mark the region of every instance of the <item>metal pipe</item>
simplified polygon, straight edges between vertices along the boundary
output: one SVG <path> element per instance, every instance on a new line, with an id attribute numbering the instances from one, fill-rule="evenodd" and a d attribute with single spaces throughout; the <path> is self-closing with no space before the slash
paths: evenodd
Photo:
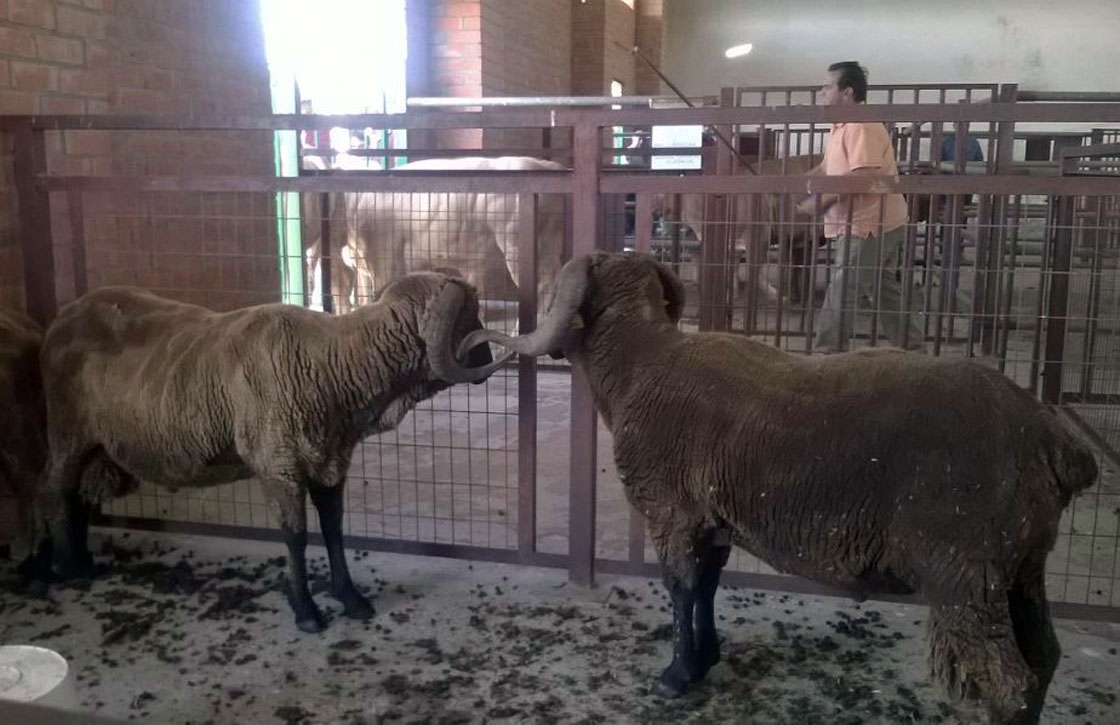
<path id="1" fill-rule="evenodd" d="M 1029 91 L 1019 90 L 1016 97 L 1016 101 L 1037 102 L 1120 102 L 1120 93 L 1114 92 L 1066 91 Z"/>
<path id="2" fill-rule="evenodd" d="M 522 562 L 528 562 L 536 552 L 537 538 L 536 514 L 537 502 L 537 412 L 538 371 L 535 356 L 518 355 L 518 434 L 521 442 L 518 448 L 518 481 L 517 485 L 518 509 L 518 548 Z M 537 256 L 536 223 L 538 212 L 536 195 L 526 193 L 519 195 L 518 206 L 520 214 L 518 233 L 518 323 L 521 334 L 530 332 L 536 328 L 539 277 Z"/>
<path id="3" fill-rule="evenodd" d="M 1006 289 L 1006 297 L 1004 305 L 1006 317 L 1001 345 L 1001 358 L 1005 358 L 1012 324 L 1018 329 L 1018 318 L 1013 315 L 1013 307 L 1016 272 L 1018 268 L 1017 258 L 1020 241 L 1019 237 L 1023 216 L 1023 201 L 1021 195 L 1015 195 L 1014 200 L 1014 215 L 1016 220 L 1015 225 L 1012 229 L 1012 238 L 1007 273 L 1008 279 Z"/>
<path id="4" fill-rule="evenodd" d="M 1047 204 L 1047 214 L 1044 224 L 1045 234 L 1041 252 L 1038 287 L 1037 292 L 1034 334 L 1032 344 L 1031 363 L 1029 376 L 1030 392 L 1037 395 L 1039 386 L 1040 355 L 1045 321 L 1045 305 L 1048 293 L 1048 281 L 1050 277 L 1050 252 L 1053 240 L 1053 230 L 1057 201 L 1056 197 L 1051 197 Z"/>
<path id="5" fill-rule="evenodd" d="M 653 103 L 659 101 L 674 101 L 673 97 L 665 96 L 510 96 L 508 97 L 411 97 L 406 100 L 406 106 L 416 108 L 500 107 L 535 107 L 540 106 L 563 107 L 572 107 L 612 105 L 653 107 Z M 688 107 L 694 107 L 690 102 Z"/>
<path id="6" fill-rule="evenodd" d="M 1090 268 L 1089 280 L 1087 325 L 1083 340 L 1080 394 L 1084 396 L 1092 395 L 1094 365 L 1093 358 L 1095 352 L 1104 272 L 1102 253 L 1102 241 L 1104 227 L 1103 212 L 1103 198 L 1095 197 L 1092 202 L 1096 207 L 1096 220 L 1092 230 L 1093 240 L 1093 256 Z M 1082 223 L 1082 232 L 1086 230 Z"/>

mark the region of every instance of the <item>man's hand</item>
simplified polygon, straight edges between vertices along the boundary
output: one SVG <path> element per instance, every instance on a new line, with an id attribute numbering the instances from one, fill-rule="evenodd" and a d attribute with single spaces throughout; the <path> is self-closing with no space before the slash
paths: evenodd
<path id="1" fill-rule="evenodd" d="M 797 211 L 804 215 L 813 216 L 816 214 L 816 195 L 809 195 L 800 202 L 797 206 Z"/>
<path id="2" fill-rule="evenodd" d="M 797 210 L 804 215 L 813 216 L 817 215 L 817 199 L 818 195 L 813 194 L 808 196 L 797 205 Z M 824 194 L 820 195 L 820 211 L 821 215 L 840 200 L 839 195 L 833 194 Z"/>

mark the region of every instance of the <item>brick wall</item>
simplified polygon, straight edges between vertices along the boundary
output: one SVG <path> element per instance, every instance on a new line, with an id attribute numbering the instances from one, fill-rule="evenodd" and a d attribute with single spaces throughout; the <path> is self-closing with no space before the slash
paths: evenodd
<path id="1" fill-rule="evenodd" d="M 564 31 L 571 26 L 572 11 L 570 0 L 481 0 L 482 61 L 481 72 L 483 94 L 487 96 L 545 96 L 568 95 L 570 91 L 571 34 Z M 539 148 L 546 142 L 540 130 L 500 130 L 486 131 L 484 142 L 486 148 Z"/>
<path id="2" fill-rule="evenodd" d="M 653 63 L 660 67 L 663 31 L 663 18 L 664 0 L 637 0 L 636 8 L 635 41 L 642 53 Z M 649 66 L 636 58 L 634 94 L 639 95 L 659 95 L 669 90 L 661 87 L 661 80 Z"/>
<path id="3" fill-rule="evenodd" d="M 572 0 L 572 17 L 571 82 L 573 95 L 609 95 L 611 79 L 622 82 L 625 95 L 633 95 L 635 83 L 635 59 L 630 50 L 636 43 L 636 20 L 634 8 L 621 0 Z"/>
<path id="4" fill-rule="evenodd" d="M 605 5 L 604 0 L 592 0 L 585 2 L 578 0 L 571 0 L 572 15 L 571 30 L 571 95 L 604 95 L 609 89 L 604 83 Z"/>
<path id="5" fill-rule="evenodd" d="M 633 95 L 635 86 L 635 69 L 636 59 L 631 51 L 635 44 L 635 9 L 621 0 L 604 0 L 604 38 L 603 55 L 604 87 L 609 94 L 610 80 L 617 80 L 622 83 L 625 95 Z"/>
<path id="6" fill-rule="evenodd" d="M 482 95 L 482 0 L 427 0 L 426 30 L 429 40 L 427 47 L 427 77 L 420 81 L 425 88 L 422 94 L 410 90 L 410 94 L 455 97 L 477 97 Z M 465 148 L 480 147 L 482 138 L 481 131 L 472 129 L 442 131 L 438 133 L 410 133 L 411 144 L 441 148 Z"/>
<path id="7" fill-rule="evenodd" d="M 267 71 L 257 3 L 245 0 L 0 0 L 0 113 L 85 113 L 264 114 L 270 111 Z M 149 195 L 145 197 L 88 193 L 83 196 L 89 286 L 112 282 L 139 284 L 220 306 L 276 297 L 278 283 L 275 236 L 268 219 L 268 198 L 239 204 L 234 195 Z M 48 169 L 55 174 L 257 174 L 271 171 L 270 134 L 68 132 L 48 135 Z M 23 289 L 12 175 L 12 138 L 0 134 L 0 304 L 22 307 Z M 74 236 L 64 198 L 54 195 L 52 206 L 60 302 L 74 294 L 69 250 Z M 204 201 L 248 216 L 234 221 L 232 236 L 206 237 L 201 218 L 188 218 L 201 210 Z M 197 252 L 212 248 L 218 270 L 205 270 Z"/>
<path id="8" fill-rule="evenodd" d="M 413 52 L 423 53 L 424 70 L 409 76 L 409 94 L 455 97 L 525 95 L 568 95 L 571 91 L 570 68 L 572 37 L 568 30 L 572 21 L 571 0 L 426 0 L 409 15 L 413 32 L 429 37 L 429 43 L 411 41 Z M 537 148 L 543 143 L 542 133 L 522 130 L 491 130 L 484 135 L 475 129 L 427 134 L 412 133 L 414 144 L 442 148 Z"/>

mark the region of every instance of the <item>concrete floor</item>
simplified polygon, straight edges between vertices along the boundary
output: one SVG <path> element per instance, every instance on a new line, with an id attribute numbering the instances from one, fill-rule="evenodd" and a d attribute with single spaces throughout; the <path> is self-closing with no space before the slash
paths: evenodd
<path id="1" fill-rule="evenodd" d="M 923 608 L 723 588 L 716 601 L 725 659 L 692 694 L 672 703 L 658 700 L 647 689 L 670 655 L 667 604 L 660 582 L 604 577 L 594 590 L 571 587 L 562 571 L 353 551 L 349 555 L 354 581 L 371 595 L 379 614 L 369 623 L 340 619 L 338 605 L 321 592 L 315 596 L 332 620 L 323 635 L 299 633 L 278 585 L 283 572 L 280 544 L 181 536 L 123 535 L 117 530 L 110 543 L 95 534 L 93 547 L 108 570 L 87 588 L 55 588 L 49 602 L 30 600 L 13 591 L 10 566 L 0 564 L 0 643 L 34 643 L 63 652 L 76 672 L 78 694 L 88 711 L 112 717 L 160 723 L 593 723 L 822 723 L 977 722 L 974 710 L 949 705 L 924 675 Z M 1085 624 L 1065 620 L 1057 625 L 1064 655 L 1048 697 L 1043 723 L 1120 723 L 1115 683 L 1120 679 L 1120 624 Z M 319 587 L 326 572 L 322 549 L 309 550 Z"/>

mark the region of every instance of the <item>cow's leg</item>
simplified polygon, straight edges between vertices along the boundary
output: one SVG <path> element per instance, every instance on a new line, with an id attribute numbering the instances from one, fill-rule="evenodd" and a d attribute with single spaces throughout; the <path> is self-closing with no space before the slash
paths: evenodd
<path id="1" fill-rule="evenodd" d="M 349 573 L 344 550 L 342 528 L 344 489 L 344 480 L 332 486 L 324 486 L 317 484 L 310 484 L 309 491 L 313 502 L 319 514 L 321 528 L 331 567 L 331 594 L 344 605 L 344 612 L 347 617 L 358 619 L 367 619 L 373 616 L 374 610 L 371 604 L 357 589 L 353 583 Z"/>

